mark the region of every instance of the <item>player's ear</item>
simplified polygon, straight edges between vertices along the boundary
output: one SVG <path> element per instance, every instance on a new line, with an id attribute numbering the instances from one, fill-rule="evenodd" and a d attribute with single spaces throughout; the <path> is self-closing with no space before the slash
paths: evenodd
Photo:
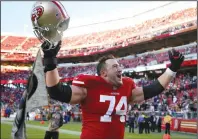
<path id="1" fill-rule="evenodd" d="M 107 77 L 107 72 L 106 67 L 103 67 L 101 70 L 101 75 L 105 77 Z"/>
<path id="2" fill-rule="evenodd" d="M 105 71 L 103 67 L 100 72 L 100 76 L 101 75 L 105 77 Z"/>

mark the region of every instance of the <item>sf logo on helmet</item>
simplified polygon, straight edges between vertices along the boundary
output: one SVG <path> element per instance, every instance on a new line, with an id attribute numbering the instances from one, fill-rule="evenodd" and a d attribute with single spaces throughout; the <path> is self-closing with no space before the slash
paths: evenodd
<path id="1" fill-rule="evenodd" d="M 32 12 L 31 20 L 34 21 L 35 21 L 36 18 L 38 20 L 42 15 L 44 11 L 44 8 L 41 6 L 37 6 L 39 7 L 35 7 Z"/>

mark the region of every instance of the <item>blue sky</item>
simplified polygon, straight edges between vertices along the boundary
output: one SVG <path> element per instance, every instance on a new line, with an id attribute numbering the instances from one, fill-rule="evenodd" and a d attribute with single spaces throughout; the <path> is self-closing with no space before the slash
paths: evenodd
<path id="1" fill-rule="evenodd" d="M 167 3 L 171 3 L 169 1 L 163 2 L 144 2 L 136 1 L 138 2 L 128 1 L 106 1 L 108 2 L 102 1 L 85 1 L 81 2 L 75 1 L 62 1 L 62 2 L 71 18 L 69 27 L 72 28 L 72 27 L 104 21 L 116 19 L 124 17 L 129 17 L 137 13 L 154 8 Z M 30 18 L 30 14 L 32 6 L 34 2 L 35 1 L 2 1 L 1 4 L 1 30 L 2 34 L 5 33 L 17 34 L 22 35 L 33 35 L 31 23 Z M 186 8 L 186 5 L 195 5 L 196 7 L 196 2 L 183 2 L 183 4 L 180 4 L 181 6 L 184 5 Z M 72 32 L 76 32 L 75 30 L 69 29 L 72 30 L 68 33 Z M 176 7 L 180 7 L 179 4 L 178 3 Z M 98 28 L 102 30 L 102 27 Z M 175 9 L 174 7 L 172 10 Z M 88 31 L 87 27 L 86 30 Z M 79 27 L 78 30 L 80 30 Z"/>

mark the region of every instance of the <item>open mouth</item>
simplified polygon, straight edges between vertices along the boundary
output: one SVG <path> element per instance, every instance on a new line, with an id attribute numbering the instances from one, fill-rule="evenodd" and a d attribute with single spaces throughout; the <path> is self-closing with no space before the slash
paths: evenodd
<path id="1" fill-rule="evenodd" d="M 122 75 L 121 77 L 121 74 L 118 74 L 117 77 L 121 79 Z"/>

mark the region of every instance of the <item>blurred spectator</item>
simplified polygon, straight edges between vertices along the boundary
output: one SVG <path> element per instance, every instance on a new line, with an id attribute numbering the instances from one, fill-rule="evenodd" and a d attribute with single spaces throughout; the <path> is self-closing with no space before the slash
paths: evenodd
<path id="1" fill-rule="evenodd" d="M 132 133 L 134 133 L 135 123 L 135 116 L 136 115 L 132 114 L 130 115 L 129 116 L 129 132 L 130 134 L 132 130 Z"/>

